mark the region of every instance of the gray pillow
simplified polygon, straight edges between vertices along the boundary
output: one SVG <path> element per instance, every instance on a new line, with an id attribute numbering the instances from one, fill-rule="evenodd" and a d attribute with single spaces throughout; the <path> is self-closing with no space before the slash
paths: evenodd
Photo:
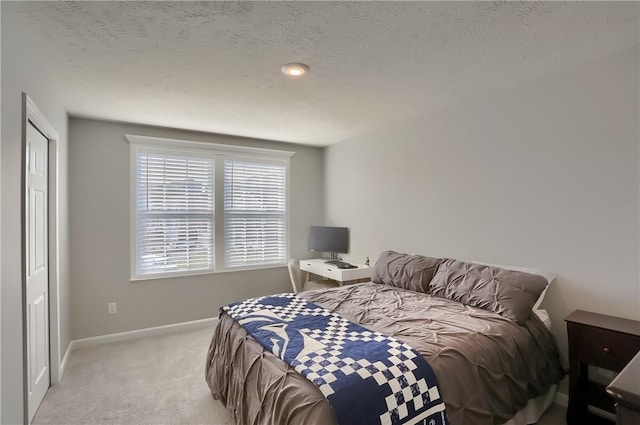
<path id="1" fill-rule="evenodd" d="M 442 260 L 438 258 L 424 257 L 425 256 L 403 254 L 392 251 L 386 251 L 381 253 L 373 269 L 372 280 L 375 283 L 385 284 L 418 292 L 429 293 L 429 283 L 433 276 L 436 269 Z"/>
<path id="2" fill-rule="evenodd" d="M 529 317 L 534 304 L 548 283 L 544 277 L 526 272 L 508 270 L 493 266 L 464 262 L 453 259 L 446 259 L 439 266 L 430 284 L 431 295 L 453 300 L 471 306 L 495 312 L 520 324 L 524 323 Z"/>

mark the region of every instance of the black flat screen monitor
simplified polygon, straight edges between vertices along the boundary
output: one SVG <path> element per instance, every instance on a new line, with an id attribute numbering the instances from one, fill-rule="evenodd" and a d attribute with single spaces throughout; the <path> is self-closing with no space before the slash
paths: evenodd
<path id="1" fill-rule="evenodd" d="M 331 258 L 334 259 L 337 257 L 337 253 L 345 254 L 349 252 L 349 233 L 348 228 L 344 227 L 311 226 L 310 239 L 310 248 L 312 251 L 327 252 L 331 254 Z"/>

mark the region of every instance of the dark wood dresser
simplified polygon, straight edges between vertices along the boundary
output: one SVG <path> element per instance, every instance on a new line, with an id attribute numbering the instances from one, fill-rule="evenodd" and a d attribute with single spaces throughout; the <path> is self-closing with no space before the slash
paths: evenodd
<path id="1" fill-rule="evenodd" d="M 639 352 L 611 383 L 607 388 L 607 392 L 616 402 L 616 425 L 636 425 L 640 424 L 640 354 Z"/>
<path id="2" fill-rule="evenodd" d="M 576 310 L 566 317 L 569 347 L 570 382 L 569 387 L 569 400 L 567 414 L 567 425 L 600 424 L 609 424 L 613 423 L 587 411 L 589 405 L 599 408 L 615 414 L 614 400 L 606 394 L 605 386 L 589 380 L 588 371 L 588 366 L 593 366 L 617 372 L 621 371 L 640 350 L 640 321 L 619 318 L 580 310 Z"/>

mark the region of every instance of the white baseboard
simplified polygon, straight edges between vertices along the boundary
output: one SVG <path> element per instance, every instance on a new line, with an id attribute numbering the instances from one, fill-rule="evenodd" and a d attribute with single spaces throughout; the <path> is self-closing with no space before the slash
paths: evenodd
<path id="1" fill-rule="evenodd" d="M 560 392 L 557 392 L 555 398 L 555 404 L 559 405 L 566 408 L 568 405 L 568 395 Z"/>
<path id="2" fill-rule="evenodd" d="M 615 421 L 615 415 L 609 412 L 596 408 L 589 406 L 589 411 L 612 421 Z M 568 405 L 568 395 L 563 393 L 557 392 L 554 403 L 566 408 Z"/>
<path id="3" fill-rule="evenodd" d="M 218 321 L 218 317 L 160 326 L 104 335 L 76 340 L 71 341 L 59 366 L 59 379 L 61 382 L 73 351 L 79 348 L 94 346 L 109 343 L 134 339 L 150 336 L 166 334 L 181 331 L 193 330 L 210 327 L 213 330 Z"/>
<path id="4" fill-rule="evenodd" d="M 70 357 L 70 353 L 72 352 L 74 345 L 74 341 L 71 341 L 68 346 L 67 349 L 59 366 L 59 379 L 61 382 L 65 371 L 68 364 L 68 361 Z"/>
<path id="5" fill-rule="evenodd" d="M 150 336 L 166 334 L 179 331 L 184 331 L 210 327 L 213 330 L 219 319 L 216 317 L 172 324 L 129 331 L 86 338 L 71 341 L 68 352 L 80 348 L 134 339 Z"/>

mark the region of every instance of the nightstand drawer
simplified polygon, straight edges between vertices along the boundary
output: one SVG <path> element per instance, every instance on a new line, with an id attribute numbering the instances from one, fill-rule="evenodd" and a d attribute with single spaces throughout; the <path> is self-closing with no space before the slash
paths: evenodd
<path id="1" fill-rule="evenodd" d="M 609 330 L 580 325 L 574 325 L 578 334 L 578 341 L 579 356 L 580 360 L 591 365 L 619 372 L 623 369 L 630 360 L 634 357 L 638 350 L 640 343 L 640 338 Z"/>

